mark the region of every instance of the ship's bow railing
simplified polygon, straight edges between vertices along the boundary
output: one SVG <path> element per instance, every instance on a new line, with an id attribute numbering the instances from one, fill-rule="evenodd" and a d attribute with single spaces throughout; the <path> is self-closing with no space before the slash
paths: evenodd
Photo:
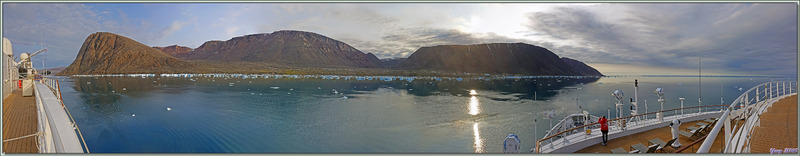
<path id="1" fill-rule="evenodd" d="M 734 153 L 749 152 L 750 138 L 752 133 L 752 129 L 760 124 L 760 114 L 776 100 L 797 93 L 797 81 L 774 81 L 760 84 L 753 87 L 742 94 L 729 105 L 719 119 L 719 121 L 724 121 L 723 124 L 716 124 L 696 153 L 708 153 L 721 129 L 725 131 L 725 140 L 724 147 L 722 152 L 729 153 Z M 735 128 L 731 124 L 732 119 L 747 119 L 745 123 L 739 129 L 735 134 L 732 132 Z M 745 108 L 734 111 L 733 107 L 738 107 Z"/>
<path id="2" fill-rule="evenodd" d="M 38 128 L 37 147 L 40 153 L 90 153 L 81 132 L 62 100 L 59 81 L 51 78 L 41 78 L 35 86 L 38 121 L 39 121 Z"/>

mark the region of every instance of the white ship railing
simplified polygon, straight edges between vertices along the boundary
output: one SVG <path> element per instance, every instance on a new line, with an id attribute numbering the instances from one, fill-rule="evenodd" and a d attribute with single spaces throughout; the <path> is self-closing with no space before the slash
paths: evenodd
<path id="1" fill-rule="evenodd" d="M 35 98 L 37 106 L 38 123 L 37 140 L 37 147 L 40 153 L 89 153 L 88 148 L 77 125 L 61 99 L 60 87 L 57 79 L 43 78 L 40 81 L 34 84 Z"/>
<path id="2" fill-rule="evenodd" d="M 687 119 L 691 118 L 696 120 L 707 119 L 708 116 L 720 113 L 717 109 L 726 105 L 707 105 L 705 106 L 698 106 L 672 109 L 668 110 L 647 113 L 638 115 L 612 119 L 608 119 L 609 125 L 609 140 L 610 140 L 620 136 L 618 135 L 637 132 L 648 130 L 653 128 L 662 127 L 670 121 L 676 119 Z M 595 122 L 591 122 L 591 123 L 580 126 L 569 128 L 571 129 L 561 130 L 555 133 L 548 132 L 546 136 L 536 142 L 536 146 L 533 152 L 542 153 L 543 142 L 549 145 L 548 150 L 552 151 L 576 144 L 585 144 L 581 142 L 594 139 L 598 136 L 589 136 L 577 133 L 576 131 L 584 132 L 583 129 L 588 128 L 595 130 L 599 127 L 599 123 Z M 663 120 L 657 120 L 656 113 L 660 113 L 664 114 Z M 554 126 L 552 131 L 561 129 L 561 126 Z M 560 124 L 565 121 L 561 121 Z M 558 145 L 558 147 L 553 146 Z"/>
<path id="3" fill-rule="evenodd" d="M 760 84 L 748 90 L 742 94 L 728 106 L 718 121 L 724 121 L 724 124 L 716 124 L 696 153 L 708 153 L 710 148 L 723 126 L 725 127 L 725 140 L 723 153 L 736 153 L 749 152 L 750 148 L 750 141 L 752 133 L 752 128 L 760 126 L 760 115 L 769 107 L 778 100 L 797 93 L 797 82 L 793 81 L 775 81 Z M 743 119 L 747 119 L 744 125 L 733 135 L 732 130 L 737 129 L 731 126 L 731 120 L 736 119 Z M 746 109 L 733 110 L 734 107 L 741 107 Z"/>

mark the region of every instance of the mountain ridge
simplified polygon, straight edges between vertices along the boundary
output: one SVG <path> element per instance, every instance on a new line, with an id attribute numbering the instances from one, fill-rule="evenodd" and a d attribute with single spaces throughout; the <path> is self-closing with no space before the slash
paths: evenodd
<path id="1" fill-rule="evenodd" d="M 144 73 L 166 73 L 181 72 L 183 69 L 195 66 L 194 64 L 174 57 L 155 49 L 123 36 L 107 32 L 97 32 L 88 36 L 82 45 L 74 61 L 65 69 L 57 74 L 60 75 L 100 74 Z"/>
<path id="2" fill-rule="evenodd" d="M 440 45 L 420 48 L 400 64 L 397 68 L 409 70 L 436 70 L 454 72 L 505 74 L 549 75 L 573 75 L 600 76 L 603 74 L 587 73 L 577 72 L 574 67 L 564 61 L 554 53 L 545 48 L 524 43 L 490 43 L 488 44 L 456 45 Z M 576 64 L 576 66 L 585 64 Z"/>
<path id="3" fill-rule="evenodd" d="M 106 32 L 99 32 L 89 35 L 83 44 L 75 60 L 60 75 L 110 74 L 153 73 L 280 73 L 296 74 L 300 73 L 313 74 L 317 73 L 336 74 L 353 73 L 361 75 L 377 74 L 392 75 L 434 75 L 441 72 L 507 74 L 529 75 L 602 76 L 597 70 L 577 60 L 560 57 L 544 48 L 524 43 L 498 43 L 463 45 L 440 45 L 420 48 L 407 58 L 379 59 L 372 53 L 364 53 L 345 43 L 312 32 L 290 31 L 277 31 L 272 33 L 254 34 L 236 37 L 226 41 L 207 41 L 196 49 L 175 45 L 163 47 L 150 47 L 123 36 Z"/>
<path id="4" fill-rule="evenodd" d="M 290 30 L 283 30 L 271 33 L 253 34 L 236 37 L 226 41 L 208 41 L 192 51 L 187 55 L 186 59 L 191 60 L 236 61 L 261 62 L 270 62 L 285 65 L 308 67 L 345 67 L 368 68 L 377 68 L 382 67 L 380 60 L 374 55 L 370 53 L 364 53 L 343 42 L 316 33 Z"/>

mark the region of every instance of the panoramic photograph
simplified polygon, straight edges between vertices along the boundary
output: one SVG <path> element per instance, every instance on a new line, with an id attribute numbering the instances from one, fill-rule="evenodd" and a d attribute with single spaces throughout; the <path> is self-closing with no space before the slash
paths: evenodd
<path id="1" fill-rule="evenodd" d="M 428 154 L 516 153 L 539 154 L 579 153 L 763 153 L 776 154 L 797 153 L 798 13 L 797 2 L 745 3 L 78 3 L 38 3 L 2 2 L 2 153 L 197 153 Z"/>

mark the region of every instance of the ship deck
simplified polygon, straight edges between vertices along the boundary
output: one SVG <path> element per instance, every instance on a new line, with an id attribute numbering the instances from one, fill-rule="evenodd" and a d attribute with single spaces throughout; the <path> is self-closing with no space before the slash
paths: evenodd
<path id="1" fill-rule="evenodd" d="M 3 153 L 38 153 L 35 136 L 23 137 L 37 133 L 37 116 L 36 105 L 34 97 L 23 97 L 21 91 L 22 90 L 16 90 L 3 101 L 2 114 L 3 130 Z M 20 138 L 15 140 L 11 140 L 9 139 Z"/>
<path id="2" fill-rule="evenodd" d="M 611 153 L 611 149 L 617 148 L 621 147 L 627 151 L 631 151 L 630 147 L 635 144 L 649 145 L 649 140 L 651 139 L 658 138 L 664 142 L 671 140 L 671 128 L 667 126 L 630 135 L 608 140 L 608 144 L 604 146 L 599 143 L 577 151 L 574 153 Z M 709 153 L 719 153 L 722 149 L 722 142 L 724 139 L 724 135 L 717 135 L 717 138 L 711 148 Z M 695 121 L 683 123 L 679 126 L 680 130 L 688 131 L 685 129 L 693 125 L 694 127 L 699 122 L 706 122 L 701 120 L 699 121 Z M 684 146 L 678 147 L 678 149 L 690 144 L 695 141 L 679 135 L 679 143 Z M 695 153 L 702 143 L 702 141 L 681 152 L 682 153 Z M 676 148 L 666 147 L 666 152 L 671 152 L 677 150 Z M 745 122 L 739 122 L 739 127 Z M 732 123 L 736 123 L 736 121 L 732 121 Z"/>
<path id="3" fill-rule="evenodd" d="M 750 153 L 770 153 L 770 148 L 774 148 L 781 151 L 785 148 L 797 148 L 797 116 L 797 95 L 793 95 L 780 100 L 772 105 L 772 107 L 768 108 L 766 113 L 762 114 L 760 125 L 759 127 L 754 128 Z"/>
<path id="4" fill-rule="evenodd" d="M 781 151 L 785 148 L 797 148 L 797 95 L 793 95 L 782 99 L 772 104 L 768 111 L 761 116 L 761 126 L 754 128 L 751 153 L 769 153 L 770 148 L 780 149 Z M 640 143 L 644 145 L 649 145 L 649 139 L 658 138 L 664 141 L 672 139 L 670 127 L 667 126 L 609 140 L 606 146 L 601 145 L 600 142 L 575 152 L 576 153 L 611 153 L 611 149 L 620 147 L 630 152 L 631 145 Z M 721 153 L 723 149 L 724 134 L 719 134 L 716 138 L 714 143 L 709 150 L 709 153 Z M 680 129 L 686 131 L 686 127 L 695 126 L 699 122 L 706 122 L 700 120 L 680 124 Z M 695 153 L 702 143 L 702 142 L 693 145 L 680 153 Z M 683 136 L 679 136 L 679 141 L 683 146 L 679 148 L 689 145 L 694 141 Z M 734 127 L 740 127 L 745 123 L 745 119 L 739 120 L 732 120 L 730 124 Z M 667 147 L 667 152 L 671 152 L 678 149 Z"/>

